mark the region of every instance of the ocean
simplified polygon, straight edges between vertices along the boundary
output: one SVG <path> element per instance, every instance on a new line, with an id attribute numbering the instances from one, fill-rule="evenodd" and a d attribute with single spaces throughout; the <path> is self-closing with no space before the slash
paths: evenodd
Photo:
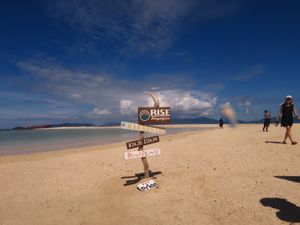
<path id="1" fill-rule="evenodd" d="M 49 151 L 54 151 L 66 149 L 91 146 L 115 143 L 124 141 L 124 149 L 126 141 L 135 140 L 139 139 L 139 132 L 117 128 L 68 128 L 66 129 L 50 129 L 28 130 L 10 130 L 0 131 L 0 156 L 7 155 L 11 155 L 35 153 Z M 190 131 L 200 131 L 208 128 L 168 128 L 166 131 L 166 135 Z M 155 136 L 155 134 L 145 133 L 145 137 L 151 136 Z"/>

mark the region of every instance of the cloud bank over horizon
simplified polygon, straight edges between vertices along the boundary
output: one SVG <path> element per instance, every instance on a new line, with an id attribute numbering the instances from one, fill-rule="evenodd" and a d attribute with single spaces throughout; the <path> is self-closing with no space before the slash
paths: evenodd
<path id="1" fill-rule="evenodd" d="M 149 95 L 154 89 L 156 94 L 160 101 L 160 106 L 168 106 L 172 108 L 173 115 L 179 118 L 193 118 L 201 116 L 212 116 L 217 102 L 217 96 L 213 93 L 205 91 L 179 88 L 176 83 L 169 84 L 167 89 L 162 90 L 158 87 L 153 88 L 153 83 L 150 81 L 131 80 L 133 81 L 122 80 L 109 74 L 101 73 L 94 73 L 78 71 L 73 71 L 64 67 L 53 59 L 39 57 L 37 58 L 18 62 L 17 65 L 26 75 L 35 77 L 27 83 L 25 79 L 22 81 L 28 95 L 35 97 L 19 99 L 21 101 L 29 103 L 27 107 L 31 107 L 31 104 L 39 104 L 41 112 L 49 106 L 53 109 L 44 113 L 41 119 L 48 118 L 76 119 L 76 118 L 99 121 L 109 121 L 124 118 L 135 118 L 138 106 L 152 106 L 153 102 Z M 30 113 L 25 110 L 16 114 L 15 116 L 29 120 L 38 120 L 39 115 Z M 64 109 L 72 109 L 65 112 Z M 82 108 L 78 112 L 76 108 Z M 20 92 L 19 96 L 23 96 Z M 47 96 L 46 100 L 43 96 Z M 84 105 L 85 110 L 82 109 Z"/>
<path id="2" fill-rule="evenodd" d="M 220 105 L 224 104 L 224 101 L 235 101 L 235 98 L 229 99 L 219 98 L 217 92 L 221 83 L 207 85 L 206 88 L 193 87 L 191 79 L 186 86 L 183 83 L 186 78 L 184 74 L 181 79 L 170 81 L 173 77 L 179 78 L 180 74 L 150 74 L 140 79 L 122 79 L 122 74 L 111 74 L 107 72 L 99 72 L 83 69 L 71 69 L 65 66 L 59 61 L 52 58 L 38 55 L 32 58 L 17 62 L 16 64 L 25 78 L 19 81 L 23 88 L 15 92 L 3 92 L 2 98 L 9 98 L 14 102 L 23 104 L 23 110 L 17 111 L 2 110 L 0 114 L 2 121 L 7 120 L 15 121 L 14 125 L 53 123 L 71 121 L 92 122 L 98 124 L 126 119 L 135 120 L 137 112 L 137 108 L 141 106 L 152 106 L 153 102 L 149 95 L 150 92 L 154 92 L 160 100 L 160 105 L 171 107 L 173 118 L 184 118 L 211 117 L 218 118 L 220 114 Z M 244 113 L 249 114 L 253 108 L 248 98 L 239 98 L 235 106 L 245 110 Z M 33 114 L 30 109 L 33 105 L 37 108 Z M 13 78 L 11 84 L 14 85 L 15 81 Z M 29 76 L 32 79 L 25 79 Z M 258 72 L 254 72 L 255 77 Z M 249 72 L 247 76 L 252 75 Z M 161 81 L 169 81 L 166 83 Z M 222 89 L 226 88 L 222 85 Z M 23 95 L 24 91 L 27 95 Z"/>

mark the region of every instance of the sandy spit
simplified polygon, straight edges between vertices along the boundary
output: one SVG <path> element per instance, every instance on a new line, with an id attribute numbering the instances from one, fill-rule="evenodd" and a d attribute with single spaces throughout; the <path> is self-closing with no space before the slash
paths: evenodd
<path id="1" fill-rule="evenodd" d="M 125 143 L 28 155 L 0 157 L 0 225 L 113 225 L 117 224 L 132 225 L 176 225 L 206 224 L 213 225 L 240 225 L 257 224 L 261 225 L 292 224 L 300 223 L 300 190 L 300 144 L 294 146 L 279 144 L 283 137 L 284 129 L 272 126 L 269 132 L 261 132 L 261 125 L 241 125 L 234 129 L 228 127 L 200 132 L 182 133 L 163 137 L 161 142 L 144 148 L 160 147 L 162 154 L 148 159 L 151 170 L 158 173 L 155 180 L 160 187 L 143 193 L 138 191 L 135 184 L 124 186 L 127 181 L 135 178 L 124 178 L 143 172 L 141 160 L 124 160 L 123 153 L 126 149 Z M 300 141 L 300 125 L 294 125 L 293 132 L 296 140 Z"/>

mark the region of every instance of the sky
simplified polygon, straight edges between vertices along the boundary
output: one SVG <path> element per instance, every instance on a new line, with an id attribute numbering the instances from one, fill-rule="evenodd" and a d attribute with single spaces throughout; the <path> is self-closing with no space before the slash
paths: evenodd
<path id="1" fill-rule="evenodd" d="M 137 107 L 153 105 L 149 92 L 154 92 L 160 100 L 160 105 L 172 107 L 172 118 L 196 118 L 202 116 L 219 119 L 221 106 L 229 102 L 241 120 L 255 120 L 263 118 L 263 110 L 270 110 L 274 116 L 286 95 L 292 95 L 296 108 L 300 108 L 300 95 L 299 90 L 300 74 L 300 2 L 296 0 L 281 1 L 277 0 L 260 1 L 256 0 L 121 0 L 68 0 L 20 1 L 13 0 L 0 2 L 0 128 L 68 122 L 88 122 L 98 124 L 127 120 L 137 120 Z"/>

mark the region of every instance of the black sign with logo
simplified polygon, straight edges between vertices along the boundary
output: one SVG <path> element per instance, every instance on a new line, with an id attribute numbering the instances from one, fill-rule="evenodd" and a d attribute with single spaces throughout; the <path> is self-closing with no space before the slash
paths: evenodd
<path id="1" fill-rule="evenodd" d="M 158 124 L 159 123 L 170 123 L 171 119 L 171 111 L 170 107 L 161 107 L 157 108 L 153 107 L 139 107 L 138 110 L 138 122 L 141 124 L 154 123 Z"/>

